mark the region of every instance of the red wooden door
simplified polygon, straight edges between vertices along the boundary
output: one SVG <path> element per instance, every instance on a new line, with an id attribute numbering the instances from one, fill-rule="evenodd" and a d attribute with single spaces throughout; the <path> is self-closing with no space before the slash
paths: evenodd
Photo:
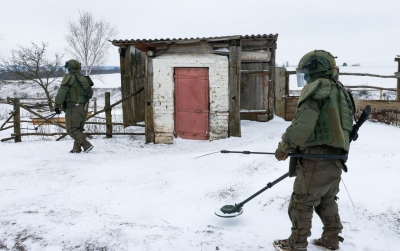
<path id="1" fill-rule="evenodd" d="M 175 68 L 174 79 L 175 77 L 175 133 L 178 137 L 186 139 L 209 139 L 209 93 L 208 68 Z"/>

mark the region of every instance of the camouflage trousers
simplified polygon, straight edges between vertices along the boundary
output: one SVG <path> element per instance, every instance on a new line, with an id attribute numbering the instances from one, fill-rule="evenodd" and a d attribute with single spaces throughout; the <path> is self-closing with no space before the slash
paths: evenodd
<path id="1" fill-rule="evenodd" d="M 67 133 L 75 140 L 74 144 L 75 146 L 77 145 L 85 147 L 90 144 L 86 139 L 86 135 L 83 133 L 85 124 L 86 123 L 87 109 L 86 111 L 83 104 L 74 105 L 73 103 L 69 104 L 65 112 L 65 118 Z"/>
<path id="2" fill-rule="evenodd" d="M 291 233 L 289 240 L 292 247 L 308 247 L 307 237 L 311 236 L 312 219 L 314 209 L 324 225 L 323 229 L 322 238 L 328 239 L 338 243 L 338 233 L 341 233 L 343 227 L 341 223 L 338 211 L 338 206 L 336 202 L 342 170 L 342 164 L 337 160 L 300 158 L 297 165 L 297 175 L 294 184 L 293 191 L 289 205 L 288 212 L 292 224 Z M 313 147 L 307 148 L 304 153 L 317 154 L 340 154 L 340 150 L 329 147 Z"/>

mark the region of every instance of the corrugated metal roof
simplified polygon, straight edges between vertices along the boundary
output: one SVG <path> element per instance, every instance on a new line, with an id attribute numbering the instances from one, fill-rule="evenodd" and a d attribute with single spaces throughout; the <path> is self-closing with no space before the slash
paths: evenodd
<path id="1" fill-rule="evenodd" d="M 259 34 L 257 35 L 244 35 L 222 36 L 217 37 L 187 38 L 175 38 L 169 39 L 171 38 L 149 39 L 121 39 L 117 40 L 117 39 L 110 41 L 113 45 L 124 44 L 148 43 L 167 43 L 186 42 L 207 41 L 222 41 L 226 40 L 245 39 L 255 39 L 260 38 L 273 39 L 277 40 L 278 34 Z"/>

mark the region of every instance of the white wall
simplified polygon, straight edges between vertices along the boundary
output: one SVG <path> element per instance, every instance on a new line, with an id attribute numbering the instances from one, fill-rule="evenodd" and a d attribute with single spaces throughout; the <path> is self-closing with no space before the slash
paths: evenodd
<path id="1" fill-rule="evenodd" d="M 173 143 L 174 139 L 173 133 L 174 129 L 174 78 L 173 76 L 175 67 L 209 67 L 209 72 L 210 122 L 210 140 L 213 140 L 228 137 L 228 112 L 229 108 L 228 81 L 229 76 L 228 71 L 228 57 L 211 54 L 192 54 L 167 53 L 153 59 L 153 98 L 155 143 L 165 143 L 169 144 Z"/>

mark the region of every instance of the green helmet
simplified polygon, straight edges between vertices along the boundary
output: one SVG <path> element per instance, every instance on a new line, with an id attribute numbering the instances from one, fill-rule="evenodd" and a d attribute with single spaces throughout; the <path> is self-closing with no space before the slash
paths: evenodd
<path id="1" fill-rule="evenodd" d="M 81 70 L 81 64 L 76 60 L 70 59 L 72 60 L 67 61 L 65 65 L 65 69 L 66 68 L 69 70 L 76 69 Z"/>
<path id="2" fill-rule="evenodd" d="M 295 69 L 298 74 L 298 86 L 305 86 L 300 83 L 302 76 L 307 83 L 312 76 L 318 73 L 321 75 L 325 75 L 329 78 L 337 77 L 338 73 L 338 68 L 336 65 L 335 57 L 330 53 L 326 51 L 322 50 L 315 50 L 306 54 L 301 58 L 297 68 Z"/>

